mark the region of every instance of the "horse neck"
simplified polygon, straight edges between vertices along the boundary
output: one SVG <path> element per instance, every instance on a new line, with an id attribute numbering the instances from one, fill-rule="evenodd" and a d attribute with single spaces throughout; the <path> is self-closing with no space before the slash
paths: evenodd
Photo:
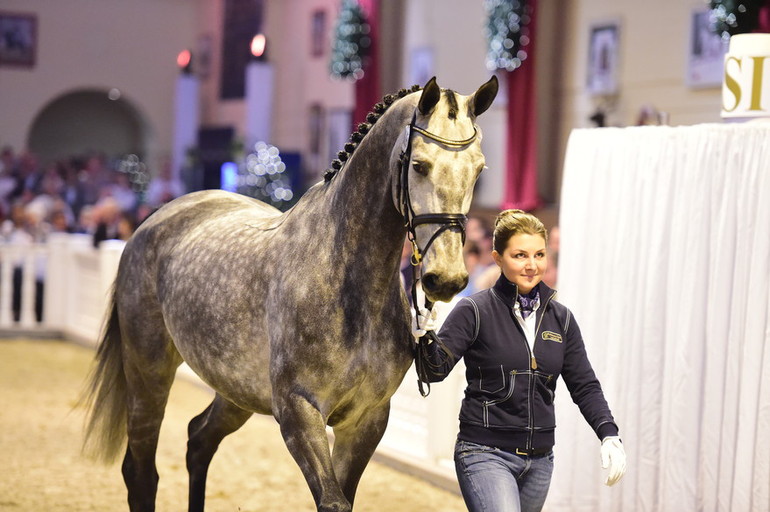
<path id="1" fill-rule="evenodd" d="M 379 265 L 397 266 L 406 232 L 401 215 L 394 204 L 392 194 L 393 174 L 389 166 L 393 147 L 404 127 L 409 123 L 413 110 L 412 102 L 405 98 L 400 105 L 393 105 L 372 128 L 354 152 L 345 166 L 330 183 L 329 215 L 337 219 L 341 229 L 338 234 L 339 241 L 345 245 L 345 252 L 358 254 L 377 253 Z M 352 264 L 364 270 L 363 260 Z"/>

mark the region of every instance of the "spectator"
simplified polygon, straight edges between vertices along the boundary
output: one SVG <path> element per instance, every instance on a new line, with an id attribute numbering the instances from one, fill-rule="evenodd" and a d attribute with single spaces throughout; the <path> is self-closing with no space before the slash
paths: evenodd
<path id="1" fill-rule="evenodd" d="M 548 261 L 548 266 L 543 278 L 543 280 L 550 288 L 556 288 L 558 281 L 558 264 L 559 242 L 559 226 L 553 226 L 549 232 L 548 241 L 548 249 L 547 253 Z"/>
<path id="2" fill-rule="evenodd" d="M 481 219 L 477 217 L 470 217 L 466 227 L 466 239 L 477 246 L 479 256 L 473 269 L 468 269 L 469 273 L 469 282 L 466 288 L 468 295 L 492 286 L 499 276 L 499 268 L 495 263 L 492 257 L 492 232 L 491 227 Z M 490 279 L 489 275 L 494 275 L 494 278 Z"/>
<path id="3" fill-rule="evenodd" d="M 102 241 L 110 239 L 119 239 L 118 225 L 120 220 L 121 211 L 117 202 L 113 197 L 106 197 L 97 204 L 95 209 L 96 227 L 93 237 L 93 244 L 96 248 Z"/>
<path id="4" fill-rule="evenodd" d="M 80 211 L 74 232 L 88 234 L 93 236 L 95 234 L 98 222 L 97 215 L 97 208 L 93 205 L 84 205 Z"/>
<path id="5" fill-rule="evenodd" d="M 17 171 L 16 166 L 16 161 L 12 147 L 6 146 L 0 153 L 0 206 L 3 212 L 8 212 L 10 204 L 10 197 L 16 186 L 16 182 L 15 175 Z"/>
<path id="6" fill-rule="evenodd" d="M 98 155 L 91 155 L 86 161 L 82 169 L 79 170 L 77 176 L 82 198 L 84 204 L 94 204 L 100 200 L 103 192 L 109 185 L 103 158 Z"/>
<path id="7" fill-rule="evenodd" d="M 125 212 L 134 211 L 137 205 L 137 196 L 131 185 L 128 174 L 118 171 L 113 173 L 113 183 L 109 188 L 109 193 L 117 202 L 121 210 Z"/>
<path id="8" fill-rule="evenodd" d="M 463 248 L 464 260 L 466 268 L 469 274 L 469 281 L 465 288 L 457 294 L 458 296 L 463 297 L 471 295 L 477 291 L 475 287 L 474 282 L 470 277 L 477 268 L 480 263 L 481 257 L 479 246 L 474 240 L 467 240 Z"/>
<path id="9" fill-rule="evenodd" d="M 50 218 L 51 232 L 58 233 L 73 233 L 74 230 L 65 213 L 62 209 L 57 209 L 52 212 Z"/>
<path id="10" fill-rule="evenodd" d="M 147 203 L 151 206 L 158 207 L 185 193 L 184 186 L 180 180 L 173 178 L 170 161 L 166 161 L 162 166 L 159 175 L 151 180 L 147 192 Z"/>
<path id="11" fill-rule="evenodd" d="M 39 167 L 37 156 L 30 152 L 25 152 L 19 159 L 17 168 L 18 170 L 15 177 L 16 181 L 16 185 L 11 194 L 11 199 L 21 198 L 27 201 L 40 192 L 39 187 L 42 176 Z"/>
<path id="12" fill-rule="evenodd" d="M 122 212 L 119 217 L 117 222 L 117 226 L 116 230 L 117 234 L 116 238 L 120 240 L 126 241 L 130 238 L 134 231 L 136 227 L 136 223 L 133 215 L 129 212 Z"/>

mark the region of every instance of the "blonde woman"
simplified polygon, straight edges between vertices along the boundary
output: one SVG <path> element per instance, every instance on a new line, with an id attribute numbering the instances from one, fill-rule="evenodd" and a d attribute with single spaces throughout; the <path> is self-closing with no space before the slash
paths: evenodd
<path id="1" fill-rule="evenodd" d="M 618 429 L 587 356 L 578 325 L 569 309 L 554 299 L 555 291 L 542 282 L 547 266 L 547 232 L 539 218 L 519 210 L 506 210 L 499 214 L 495 223 L 492 255 L 502 274 L 493 287 L 460 300 L 441 328 L 436 342 L 420 345 L 417 355 L 425 369 L 420 379 L 431 382 L 442 381 L 460 358 L 464 358 L 468 383 L 460 414 L 460 428 L 455 449 L 456 471 L 464 499 L 470 511 L 541 511 L 546 498 L 552 474 L 555 419 L 553 402 L 557 378 L 563 378 L 574 401 L 601 441 L 600 453 L 603 467 L 610 469 L 605 484 L 614 485 L 625 473 L 625 455 Z M 432 326 L 430 318 L 422 318 L 423 330 L 414 330 L 418 339 Z"/>

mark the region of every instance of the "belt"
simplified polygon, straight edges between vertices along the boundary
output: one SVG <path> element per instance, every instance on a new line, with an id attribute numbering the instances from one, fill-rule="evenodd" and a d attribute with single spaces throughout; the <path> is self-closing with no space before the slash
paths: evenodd
<path id="1" fill-rule="evenodd" d="M 549 454 L 553 448 L 549 447 L 547 448 L 541 448 L 523 449 L 517 448 L 513 451 L 516 455 L 525 456 L 541 456 Z"/>

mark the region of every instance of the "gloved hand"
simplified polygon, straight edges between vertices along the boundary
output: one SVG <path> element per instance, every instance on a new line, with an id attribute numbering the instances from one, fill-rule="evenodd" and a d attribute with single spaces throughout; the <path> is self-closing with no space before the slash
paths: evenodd
<path id="1" fill-rule="evenodd" d="M 606 486 L 611 486 L 618 482 L 624 476 L 626 469 L 626 456 L 622 442 L 618 436 L 608 436 L 603 439 L 601 445 L 601 453 L 602 469 L 609 469 L 608 475 L 604 482 Z"/>
<path id="2" fill-rule="evenodd" d="M 428 332 L 436 329 L 437 310 L 435 308 L 431 310 L 424 308 L 422 308 L 419 312 L 416 319 L 415 318 L 414 310 L 412 310 L 412 334 L 416 342 Z"/>

